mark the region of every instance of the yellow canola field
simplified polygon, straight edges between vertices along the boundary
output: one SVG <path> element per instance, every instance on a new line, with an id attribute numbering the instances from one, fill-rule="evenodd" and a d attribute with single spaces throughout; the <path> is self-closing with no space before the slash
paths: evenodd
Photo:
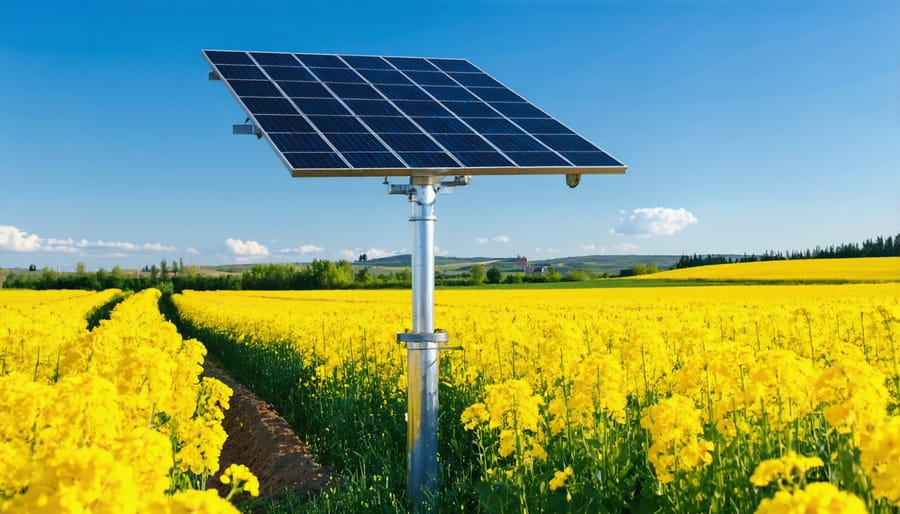
<path id="1" fill-rule="evenodd" d="M 85 315 L 122 293 L 116 290 L 94 293 L 67 291 L 0 291 L 0 432 L 0 512 L 94 513 L 185 512 L 198 507 L 207 512 L 238 512 L 213 492 L 193 490 L 202 487 L 206 477 L 217 470 L 220 450 L 226 435 L 220 424 L 232 391 L 216 379 L 199 378 L 205 348 L 196 340 L 183 340 L 173 325 L 164 320 L 157 307 L 160 291 L 152 289 L 130 296 L 116 306 L 108 320 L 88 332 Z"/>
<path id="2" fill-rule="evenodd" d="M 737 281 L 742 280 L 781 281 L 837 281 L 860 282 L 877 282 L 900 281 L 900 257 L 879 257 L 875 258 L 808 259 L 739 263 L 702 266 L 672 270 L 636 277 L 636 279 L 709 280 Z"/>
<path id="3" fill-rule="evenodd" d="M 444 290 L 436 292 L 436 325 L 449 331 L 451 345 L 462 345 L 463 351 L 442 352 L 441 381 L 474 400 L 458 422 L 478 435 L 483 481 L 507 484 L 519 493 L 503 500 L 535 505 L 559 495 L 574 510 L 618 499 L 629 505 L 642 465 L 655 482 L 655 493 L 682 511 L 741 511 L 735 505 L 757 505 L 767 477 L 780 484 L 781 500 L 801 502 L 824 496 L 805 492 L 792 464 L 782 465 L 789 475 L 760 472 L 757 487 L 748 482 L 753 473 L 789 450 L 814 454 L 826 462 L 829 476 L 852 476 L 855 481 L 835 480 L 834 505 L 865 503 L 870 512 L 891 512 L 900 505 L 900 411 L 900 283 L 831 285 L 679 287 L 620 289 L 494 290 Z M 321 380 L 344 380 L 348 373 L 377 373 L 394 386 L 394 394 L 405 395 L 405 351 L 394 342 L 396 333 L 411 329 L 409 291 L 189 292 L 173 297 L 182 316 L 198 327 L 211 328 L 249 346 L 287 342 Z"/>

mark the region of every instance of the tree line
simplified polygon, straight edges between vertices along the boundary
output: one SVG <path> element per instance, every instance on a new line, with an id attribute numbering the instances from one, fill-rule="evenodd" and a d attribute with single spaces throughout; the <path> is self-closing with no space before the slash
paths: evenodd
<path id="1" fill-rule="evenodd" d="M 717 264 L 723 264 L 781 260 L 808 259 L 840 258 L 885 257 L 900 256 L 900 233 L 895 236 L 879 237 L 865 240 L 861 243 L 848 243 L 823 247 L 817 246 L 813 249 L 785 252 L 767 251 L 760 255 L 753 254 L 734 257 L 713 254 L 703 255 L 697 254 L 689 255 L 682 255 L 673 268 L 677 269 Z"/>

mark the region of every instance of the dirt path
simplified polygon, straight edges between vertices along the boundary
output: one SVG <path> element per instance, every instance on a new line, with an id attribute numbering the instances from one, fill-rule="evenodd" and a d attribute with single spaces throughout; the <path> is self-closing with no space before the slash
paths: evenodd
<path id="1" fill-rule="evenodd" d="M 228 436 L 221 453 L 219 470 L 223 470 L 233 463 L 245 464 L 260 479 L 260 496 L 267 496 L 287 490 L 299 491 L 311 495 L 334 483 L 332 472 L 315 462 L 306 445 L 294 433 L 286 421 L 267 404 L 246 388 L 233 380 L 220 369 L 208 362 L 204 366 L 204 375 L 219 379 L 234 390 L 223 424 Z M 228 488 L 218 481 L 218 474 L 208 481 L 209 487 L 227 492 Z"/>

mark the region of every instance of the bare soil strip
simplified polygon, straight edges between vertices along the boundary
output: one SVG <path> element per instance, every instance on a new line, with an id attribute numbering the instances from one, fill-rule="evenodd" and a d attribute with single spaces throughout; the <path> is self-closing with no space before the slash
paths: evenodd
<path id="1" fill-rule="evenodd" d="M 307 446 L 292 430 L 286 420 L 277 414 L 272 407 L 246 388 L 232 379 L 220 369 L 207 361 L 204 365 L 204 375 L 218 379 L 233 389 L 234 393 L 230 401 L 230 407 L 226 412 L 223 426 L 229 436 L 222 449 L 220 461 L 220 472 L 233 463 L 244 464 L 258 477 L 260 484 L 260 496 L 268 496 L 290 490 L 312 495 L 336 482 L 331 471 L 315 462 Z M 217 473 L 208 481 L 208 487 L 217 489 L 226 494 L 230 487 L 220 484 Z"/>

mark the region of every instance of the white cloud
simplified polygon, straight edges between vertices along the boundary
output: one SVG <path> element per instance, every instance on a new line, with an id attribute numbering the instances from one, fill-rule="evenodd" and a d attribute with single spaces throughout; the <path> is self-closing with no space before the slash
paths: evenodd
<path id="1" fill-rule="evenodd" d="M 585 245 L 581 245 L 581 250 L 587 252 L 592 252 L 596 251 L 596 246 L 593 244 L 583 244 Z"/>
<path id="2" fill-rule="evenodd" d="M 130 242 L 110 241 L 90 241 L 83 238 L 77 241 L 71 238 L 42 238 L 35 234 L 30 234 L 13 226 L 0 225 L 0 251 L 27 252 L 76 253 L 98 257 L 129 257 L 128 252 L 134 252 L 139 250 L 160 251 L 175 251 L 176 247 L 153 243 L 138 244 Z"/>
<path id="3" fill-rule="evenodd" d="M 256 241 L 249 240 L 245 242 L 237 239 L 229 238 L 224 241 L 226 246 L 231 253 L 239 257 L 246 258 L 264 257 L 269 255 L 269 250 L 266 246 L 262 245 Z"/>
<path id="4" fill-rule="evenodd" d="M 439 246 L 435 245 L 434 248 L 434 254 L 437 256 L 448 256 L 450 251 L 446 250 L 442 250 Z"/>
<path id="5" fill-rule="evenodd" d="M 370 248 L 366 250 L 356 248 L 352 250 L 345 249 L 338 251 L 336 255 L 341 258 L 351 261 L 356 261 L 360 255 L 365 254 L 368 260 L 400 255 L 408 252 L 408 250 L 404 248 L 400 250 L 387 250 L 379 248 Z"/>
<path id="6" fill-rule="evenodd" d="M 178 250 L 173 246 L 162 245 L 161 243 L 156 242 L 154 243 L 146 243 L 140 246 L 142 249 L 146 250 L 164 252 L 170 252 Z M 192 250 L 191 248 L 187 250 Z M 196 252 L 196 250 L 193 251 Z"/>
<path id="7" fill-rule="evenodd" d="M 621 242 L 623 243 L 618 243 L 612 246 L 610 253 L 631 253 L 639 249 L 638 245 L 627 242 Z"/>
<path id="8" fill-rule="evenodd" d="M 192 255 L 199 255 L 200 253 L 197 249 L 190 247 L 189 247 L 185 249 L 185 251 L 186 253 Z"/>
<path id="9" fill-rule="evenodd" d="M 318 246 L 311 244 L 307 244 L 294 248 L 288 248 L 279 250 L 279 253 L 284 254 L 294 254 L 304 256 L 308 254 L 316 253 L 320 253 L 324 251 L 324 247 Z"/>
<path id="10" fill-rule="evenodd" d="M 482 245 L 486 244 L 490 242 L 499 243 L 509 243 L 510 241 L 509 237 L 501 234 L 496 236 L 492 238 L 483 237 L 479 237 L 474 240 L 478 243 Z"/>
<path id="11" fill-rule="evenodd" d="M 27 233 L 13 226 L 0 225 L 0 250 L 16 252 L 28 252 L 39 251 L 41 248 L 41 239 L 36 235 Z"/>
<path id="12" fill-rule="evenodd" d="M 675 209 L 659 207 L 634 209 L 630 215 L 620 217 L 618 224 L 610 230 L 610 234 L 647 238 L 655 236 L 663 236 L 672 235 L 692 224 L 696 224 L 698 220 L 693 214 L 683 208 Z"/>

